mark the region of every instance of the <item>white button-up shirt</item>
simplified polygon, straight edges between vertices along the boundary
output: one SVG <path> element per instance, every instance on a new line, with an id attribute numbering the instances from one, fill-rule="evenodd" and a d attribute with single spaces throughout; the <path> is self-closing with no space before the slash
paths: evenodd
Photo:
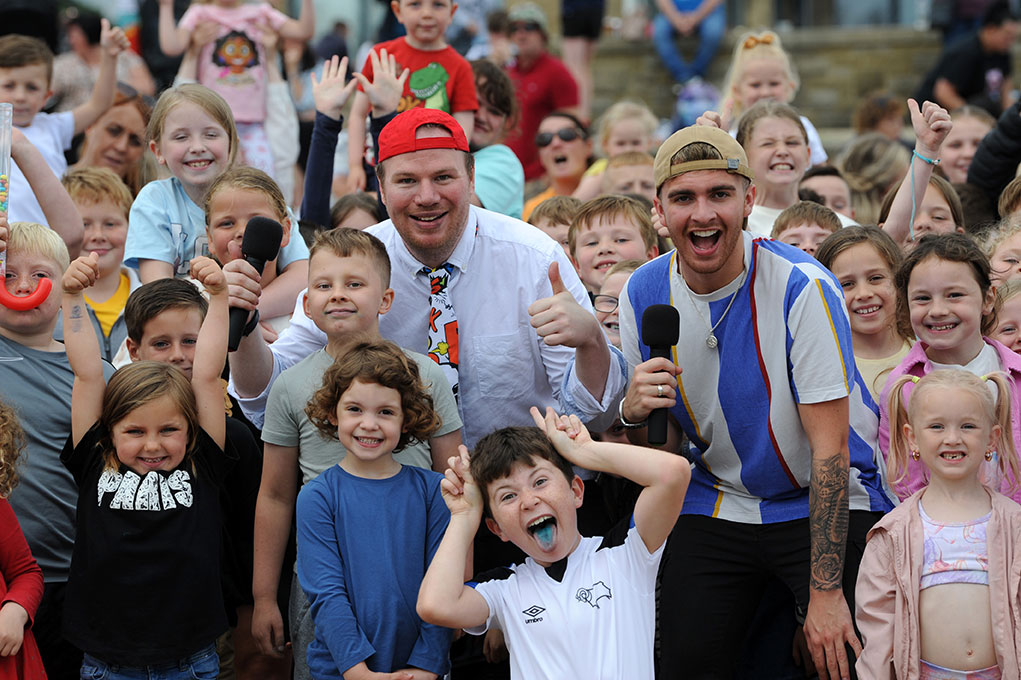
<path id="1" fill-rule="evenodd" d="M 447 289 L 459 323 L 459 411 L 464 424 L 463 439 L 470 448 L 486 433 L 511 425 L 533 425 L 528 407 L 550 405 L 576 413 L 579 404 L 584 412 L 605 412 L 610 406 L 594 399 L 568 368 L 574 357 L 574 348 L 546 345 L 531 326 L 528 308 L 535 301 L 553 295 L 547 272 L 552 261 L 558 261 L 563 282 L 582 307 L 592 311 L 588 294 L 561 246 L 540 230 L 515 219 L 472 206 L 463 236 L 447 261 L 455 267 Z M 413 256 L 390 220 L 365 229 L 383 242 L 391 259 L 391 287 L 395 292 L 393 306 L 380 320 L 381 335 L 403 347 L 424 353 L 428 347 L 429 283 L 418 274 L 424 265 Z M 300 295 L 290 325 L 270 347 L 274 356 L 273 380 L 283 370 L 326 344 L 326 335 L 304 314 Z M 623 356 L 612 347 L 613 357 L 603 395 L 612 395 L 621 391 Z M 246 415 L 259 425 L 269 388 L 252 399 L 238 399 Z"/>

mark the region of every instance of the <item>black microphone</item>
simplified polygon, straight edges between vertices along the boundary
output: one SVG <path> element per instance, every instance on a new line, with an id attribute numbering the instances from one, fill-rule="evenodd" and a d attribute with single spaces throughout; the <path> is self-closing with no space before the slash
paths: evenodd
<path id="1" fill-rule="evenodd" d="M 641 335 L 642 343 L 648 346 L 650 351 L 650 359 L 659 357 L 671 359 L 671 348 L 679 341 L 679 313 L 672 305 L 656 304 L 646 308 L 642 316 L 642 328 Z M 652 411 L 648 418 L 648 443 L 655 446 L 662 446 L 667 441 L 667 408 L 660 408 Z"/>
<path id="2" fill-rule="evenodd" d="M 283 228 L 277 221 L 261 216 L 257 216 L 250 219 L 246 226 L 242 241 L 242 255 L 261 275 L 267 262 L 277 257 L 283 236 Z M 249 310 L 233 307 L 229 311 L 230 324 L 229 329 L 228 351 L 234 351 L 238 348 L 244 328 L 250 314 Z"/>

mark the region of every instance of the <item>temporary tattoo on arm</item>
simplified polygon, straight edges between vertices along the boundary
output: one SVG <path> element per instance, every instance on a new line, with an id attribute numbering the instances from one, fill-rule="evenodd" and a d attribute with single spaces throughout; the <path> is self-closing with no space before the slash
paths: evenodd
<path id="1" fill-rule="evenodd" d="M 847 457 L 837 454 L 825 459 L 812 459 L 809 510 L 811 545 L 810 584 L 813 589 L 825 591 L 841 588 L 849 518 L 848 497 L 849 471 Z"/>
<path id="2" fill-rule="evenodd" d="M 71 330 L 74 334 L 82 331 L 82 324 L 83 314 L 81 306 L 76 304 L 72 308 L 70 318 L 71 316 Z"/>

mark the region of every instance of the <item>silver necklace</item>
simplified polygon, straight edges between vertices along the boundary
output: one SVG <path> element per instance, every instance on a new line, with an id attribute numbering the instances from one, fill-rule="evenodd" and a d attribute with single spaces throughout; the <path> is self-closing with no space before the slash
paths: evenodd
<path id="1" fill-rule="evenodd" d="M 714 325 L 711 326 L 699 309 L 691 295 L 690 289 L 685 284 L 685 291 L 690 304 L 708 329 L 708 333 L 705 339 L 706 346 L 710 349 L 715 349 L 718 345 L 718 340 L 714 333 L 715 329 L 720 325 L 728 313 L 743 285 L 747 272 L 747 268 L 742 273 L 742 278 L 723 313 Z"/>

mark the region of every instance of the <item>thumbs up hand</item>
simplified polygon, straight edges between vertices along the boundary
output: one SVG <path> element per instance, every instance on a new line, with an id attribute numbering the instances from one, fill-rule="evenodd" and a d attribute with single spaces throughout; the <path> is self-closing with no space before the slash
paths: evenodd
<path id="1" fill-rule="evenodd" d="M 91 252 L 87 255 L 80 256 L 69 265 L 62 277 L 62 291 L 65 295 L 72 296 L 80 294 L 85 290 L 94 285 L 99 276 L 98 257 L 97 252 Z"/>
<path id="2" fill-rule="evenodd" d="M 599 325 L 592 312 L 581 306 L 567 288 L 560 275 L 558 262 L 554 261 L 549 267 L 549 278 L 552 290 L 551 297 L 540 299 L 529 306 L 528 311 L 531 318 L 531 325 L 548 346 L 560 345 L 577 348 L 585 344 L 595 342 L 606 343 Z"/>

